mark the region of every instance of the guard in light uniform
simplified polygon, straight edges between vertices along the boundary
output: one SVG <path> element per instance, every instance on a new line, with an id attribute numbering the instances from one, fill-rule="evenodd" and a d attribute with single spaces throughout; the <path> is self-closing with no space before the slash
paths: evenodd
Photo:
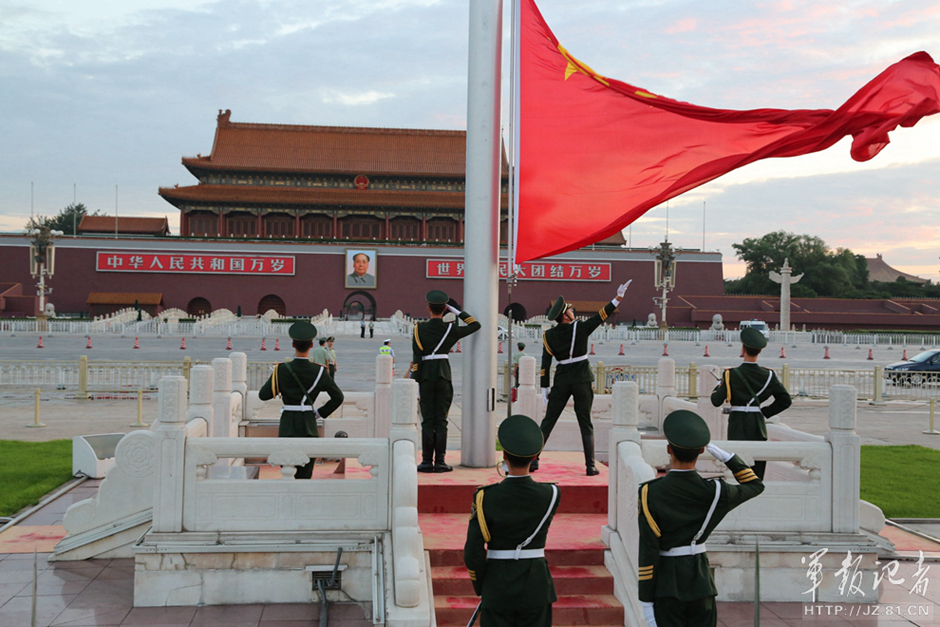
<path id="1" fill-rule="evenodd" d="M 693 411 L 680 410 L 670 413 L 664 420 L 663 429 L 673 467 L 666 475 L 642 484 L 639 493 L 639 557 L 638 588 L 639 598 L 649 627 L 713 627 L 717 624 L 716 590 L 704 542 L 729 511 L 763 492 L 764 485 L 754 472 L 737 456 L 709 443 L 711 434 L 704 420 Z M 739 485 L 725 483 L 722 479 L 705 480 L 694 470 L 697 459 L 706 447 L 710 454 L 730 469 Z"/>
<path id="2" fill-rule="evenodd" d="M 547 317 L 559 323 L 544 333 L 540 375 L 543 403 L 547 405 L 546 414 L 541 423 L 541 429 L 546 443 L 569 399 L 574 396 L 574 407 L 580 429 L 585 459 L 586 475 L 591 476 L 599 474 L 594 462 L 594 435 L 591 413 L 594 395 L 593 386 L 594 376 L 588 357 L 588 341 L 591 334 L 615 311 L 632 280 L 628 280 L 618 288 L 617 296 L 587 321 L 576 320 L 574 308 L 567 304 L 562 296 L 558 297 L 549 311 Z M 552 358 L 558 361 L 550 393 L 549 387 Z M 538 470 L 539 462 L 537 458 L 533 463 L 532 470 Z"/>
<path id="3" fill-rule="evenodd" d="M 768 437 L 764 419 L 770 418 L 787 409 L 793 403 L 789 394 L 772 370 L 757 365 L 758 356 L 767 343 L 766 338 L 757 329 L 746 328 L 740 333 L 744 354 L 744 362 L 739 367 L 725 371 L 719 384 L 711 393 L 711 403 L 717 407 L 727 401 L 731 405 L 728 426 L 728 440 L 766 441 Z M 763 480 L 767 461 L 755 461 L 754 472 Z M 774 401 L 770 404 L 761 408 L 761 403 L 772 397 Z"/>
<path id="4" fill-rule="evenodd" d="M 449 472 L 453 468 L 445 463 L 447 436 L 447 417 L 453 398 L 452 374 L 448 356 L 451 348 L 461 339 L 479 330 L 482 325 L 469 314 L 449 305 L 449 298 L 445 292 L 433 289 L 426 296 L 430 320 L 414 325 L 412 348 L 413 356 L 409 375 L 419 383 L 420 405 L 422 417 L 422 460 L 418 467 L 418 472 Z M 467 325 L 461 327 L 457 321 L 446 324 L 443 320 L 443 314 L 449 310 Z"/>
<path id="5" fill-rule="evenodd" d="M 556 599 L 553 582 L 544 550 L 549 527 L 558 507 L 560 495 L 557 485 L 535 482 L 529 474 L 529 464 L 542 449 L 543 439 L 538 424 L 527 416 L 514 415 L 501 422 L 497 436 L 503 451 L 503 471 L 507 474 L 502 482 L 480 488 L 475 493 L 464 551 L 464 560 L 476 594 L 482 597 L 479 610 L 481 627 L 549 627 L 552 623 L 552 604 Z"/>
<path id="6" fill-rule="evenodd" d="M 309 360 L 309 352 L 317 332 L 315 326 L 307 322 L 298 322 L 291 325 L 289 332 L 295 351 L 294 359 L 277 365 L 271 376 L 258 393 L 261 400 L 269 400 L 280 395 L 284 404 L 280 419 L 278 437 L 318 437 L 317 418 L 326 418 L 343 403 L 344 395 L 329 375 L 326 366 L 315 364 Z M 311 459 L 309 463 L 297 469 L 295 479 L 311 478 L 315 459 Z M 326 392 L 331 399 L 318 409 L 312 405 L 320 392 Z"/>

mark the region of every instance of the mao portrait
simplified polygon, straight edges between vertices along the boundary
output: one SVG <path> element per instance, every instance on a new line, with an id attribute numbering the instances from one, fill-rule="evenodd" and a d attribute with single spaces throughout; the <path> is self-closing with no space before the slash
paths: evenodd
<path id="1" fill-rule="evenodd" d="M 376 289 L 376 251 L 372 249 L 346 249 L 345 287 L 351 289 Z"/>

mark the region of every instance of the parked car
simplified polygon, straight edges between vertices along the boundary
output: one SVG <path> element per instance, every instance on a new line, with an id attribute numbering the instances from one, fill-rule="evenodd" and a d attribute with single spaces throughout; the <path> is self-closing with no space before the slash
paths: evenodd
<path id="1" fill-rule="evenodd" d="M 767 324 L 761 320 L 751 319 L 751 320 L 740 321 L 739 329 L 743 330 L 746 328 L 753 328 L 761 332 L 764 337 L 769 339 L 769 330 Z"/>
<path id="2" fill-rule="evenodd" d="M 928 380 L 940 380 L 940 350 L 930 350 L 920 353 L 907 361 L 892 363 L 884 368 L 884 377 L 892 383 L 909 383 L 913 385 L 919 385 Z"/>

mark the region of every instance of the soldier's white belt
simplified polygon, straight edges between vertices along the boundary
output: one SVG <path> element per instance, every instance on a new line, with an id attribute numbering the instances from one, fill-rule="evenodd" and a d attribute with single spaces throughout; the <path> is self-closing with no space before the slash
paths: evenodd
<path id="1" fill-rule="evenodd" d="M 659 551 L 660 556 L 665 556 L 670 557 L 695 555 L 705 553 L 707 549 L 705 544 L 675 547 L 666 551 Z"/>
<path id="2" fill-rule="evenodd" d="M 583 361 L 589 359 L 587 354 L 580 356 L 558 361 L 558 365 L 564 365 L 578 362 Z"/>
<path id="3" fill-rule="evenodd" d="M 422 361 L 431 360 L 435 360 L 446 359 L 450 358 L 448 354 L 433 354 L 429 355 L 422 356 Z"/>
<path id="4" fill-rule="evenodd" d="M 282 407 L 282 411 L 310 412 L 313 412 L 314 410 L 312 406 L 298 405 L 286 405 Z"/>
<path id="5" fill-rule="evenodd" d="M 757 406 L 731 406 L 730 408 L 732 412 L 760 413 L 762 413 L 761 407 Z"/>
<path id="6" fill-rule="evenodd" d="M 487 559 L 506 560 L 531 559 L 542 558 L 546 555 L 543 547 L 542 549 L 526 549 L 496 550 L 487 550 Z"/>

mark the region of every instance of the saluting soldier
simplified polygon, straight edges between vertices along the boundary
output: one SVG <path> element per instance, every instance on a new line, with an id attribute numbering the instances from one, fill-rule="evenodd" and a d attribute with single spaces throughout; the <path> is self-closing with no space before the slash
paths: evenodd
<path id="1" fill-rule="evenodd" d="M 317 418 L 326 418 L 343 403 L 344 395 L 330 376 L 325 365 L 316 364 L 309 360 L 310 350 L 317 333 L 315 326 L 307 322 L 298 322 L 291 325 L 289 333 L 295 352 L 294 358 L 277 365 L 271 376 L 258 393 L 261 400 L 269 400 L 280 395 L 284 404 L 281 412 L 278 437 L 297 438 L 318 437 Z M 309 463 L 297 469 L 294 478 L 303 479 L 312 477 L 315 459 L 310 459 Z M 319 408 L 314 408 L 313 404 L 320 392 L 326 392 L 331 399 Z"/>
<path id="2" fill-rule="evenodd" d="M 541 430 L 546 442 L 569 399 L 574 396 L 574 407 L 581 435 L 587 476 L 599 475 L 594 459 L 594 435 L 591 413 L 594 395 L 593 388 L 594 375 L 588 357 L 588 341 L 590 336 L 615 310 L 625 294 L 632 279 L 619 286 L 616 296 L 597 313 L 586 321 L 576 320 L 574 308 L 559 295 L 546 317 L 559 323 L 544 333 L 540 377 L 543 402 L 547 407 L 545 416 L 541 423 Z M 553 382 L 549 393 L 550 371 L 553 358 L 558 361 Z M 531 470 L 536 471 L 539 466 L 539 461 L 536 457 Z"/>
<path id="3" fill-rule="evenodd" d="M 757 362 L 760 352 L 767 344 L 767 340 L 760 331 L 752 328 L 746 328 L 740 332 L 745 361 L 737 368 L 725 370 L 721 381 L 711 394 L 711 403 L 717 407 L 727 401 L 730 405 L 730 412 L 728 424 L 728 440 L 766 441 L 768 437 L 766 428 L 765 419 L 770 418 L 787 409 L 792 403 L 790 395 L 772 370 L 759 366 Z M 755 473 L 763 480 L 767 461 L 756 461 L 754 467 Z M 760 404 L 773 396 L 773 403 L 764 407 Z"/>
<path id="4" fill-rule="evenodd" d="M 450 299 L 442 290 L 431 290 L 426 296 L 430 320 L 415 324 L 412 343 L 413 357 L 409 375 L 419 383 L 420 407 L 422 418 L 422 460 L 416 469 L 420 472 L 450 472 L 453 468 L 445 463 L 447 439 L 447 417 L 453 398 L 452 374 L 449 359 L 449 351 L 460 339 L 480 330 L 481 324 L 467 312 L 463 312 L 448 304 Z M 449 310 L 467 325 L 461 327 L 458 320 L 447 324 L 443 320 L 443 314 Z"/>
<path id="5" fill-rule="evenodd" d="M 553 484 L 534 482 L 529 473 L 529 466 L 543 446 L 542 434 L 537 423 L 525 415 L 512 415 L 502 422 L 498 430 L 498 438 L 503 451 L 502 471 L 507 474 L 502 482 L 479 488 L 475 493 L 464 551 L 464 560 L 476 594 L 482 597 L 479 609 L 481 627 L 549 627 L 552 623 L 552 603 L 557 599 L 544 548 L 550 524 L 557 510 L 560 496 L 558 487 Z"/>
<path id="6" fill-rule="evenodd" d="M 710 433 L 705 421 L 693 411 L 680 410 L 670 413 L 664 420 L 663 431 L 668 443 L 667 449 L 672 463 L 671 470 L 664 476 L 642 484 L 639 491 L 639 554 L 638 593 L 648 627 L 713 627 L 717 624 L 716 588 L 707 555 L 705 541 L 729 511 L 761 493 L 765 487 L 759 477 L 737 456 L 709 443 Z M 720 479 L 704 480 L 695 469 L 697 458 L 705 449 L 730 469 L 739 485 L 729 484 Z"/>

